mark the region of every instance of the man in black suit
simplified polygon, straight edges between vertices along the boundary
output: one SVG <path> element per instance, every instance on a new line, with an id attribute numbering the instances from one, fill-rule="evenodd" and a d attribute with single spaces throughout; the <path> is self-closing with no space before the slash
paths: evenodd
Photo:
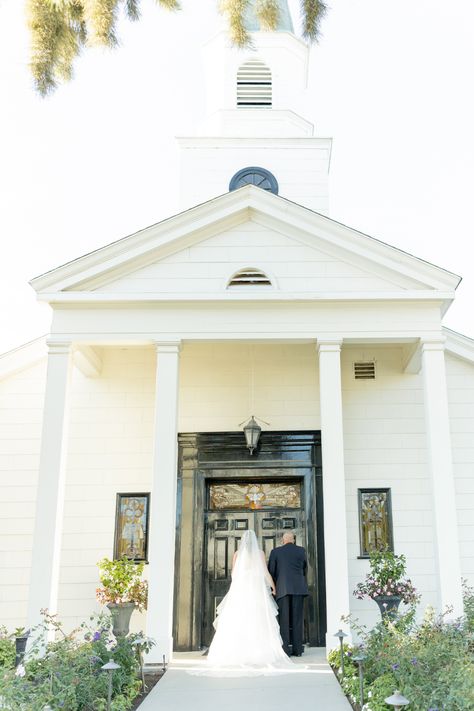
<path id="1" fill-rule="evenodd" d="M 275 595 L 279 610 L 279 622 L 284 652 L 289 655 L 301 656 L 303 649 L 303 607 L 304 597 L 308 595 L 308 587 L 306 579 L 307 562 L 305 548 L 295 545 L 295 536 L 293 532 L 284 532 L 282 539 L 282 545 L 273 549 L 270 554 L 268 568 L 276 586 L 276 591 Z"/>

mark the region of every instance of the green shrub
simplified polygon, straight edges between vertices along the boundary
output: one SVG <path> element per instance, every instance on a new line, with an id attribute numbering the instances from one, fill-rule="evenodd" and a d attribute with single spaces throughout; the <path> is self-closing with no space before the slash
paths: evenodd
<path id="1" fill-rule="evenodd" d="M 47 704 L 55 711 L 105 711 L 108 683 L 108 673 L 101 671 L 101 667 L 112 658 L 121 668 L 113 672 L 113 711 L 125 711 L 130 708 L 140 688 L 138 660 L 134 640 L 140 635 L 131 635 L 116 642 L 110 631 L 110 616 L 103 614 L 92 618 L 70 634 L 65 634 L 56 618 L 46 615 L 43 626 L 33 631 L 36 640 L 24 661 L 24 676 L 17 676 L 14 671 L 5 672 L 0 678 L 0 696 L 3 701 L 3 708 L 9 711 L 42 711 Z M 46 645 L 46 631 L 53 628 L 56 633 L 57 640 Z M 144 647 L 150 647 L 150 641 L 140 636 Z"/>
<path id="2" fill-rule="evenodd" d="M 397 682 L 392 673 L 386 673 L 374 680 L 373 683 L 366 687 L 366 702 L 364 711 L 387 711 L 387 705 L 384 700 L 388 697 L 391 696 L 396 688 Z"/>
<path id="3" fill-rule="evenodd" d="M 447 620 L 447 613 L 436 616 L 432 610 L 428 610 L 422 623 L 416 624 L 413 612 L 399 616 L 392 620 L 386 618 L 369 631 L 359 625 L 356 620 L 350 619 L 353 628 L 362 640 L 362 647 L 366 658 L 364 662 L 365 692 L 366 703 L 363 711 L 387 711 L 384 699 L 398 689 L 409 699 L 411 711 L 472 711 L 474 704 L 474 589 L 464 586 L 465 617 L 453 622 Z M 355 666 L 350 660 L 351 649 L 345 646 L 347 678 L 341 680 L 341 685 L 350 700 L 358 699 L 357 679 Z M 340 650 L 334 650 L 328 657 L 334 669 L 340 668 Z"/>
<path id="4" fill-rule="evenodd" d="M 463 588 L 464 608 L 467 626 L 470 632 L 474 634 L 474 587 L 468 586 L 467 581 L 463 579 Z"/>
<path id="5" fill-rule="evenodd" d="M 4 626 L 0 626 L 0 670 L 12 668 L 14 666 L 16 653 L 15 652 L 15 644 L 12 638 L 8 635 L 7 630 Z"/>

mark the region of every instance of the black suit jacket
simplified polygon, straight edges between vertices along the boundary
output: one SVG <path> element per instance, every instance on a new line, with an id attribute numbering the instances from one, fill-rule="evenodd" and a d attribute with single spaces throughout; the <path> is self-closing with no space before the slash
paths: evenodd
<path id="1" fill-rule="evenodd" d="M 270 554 L 268 568 L 276 587 L 276 599 L 289 595 L 308 595 L 308 587 L 306 579 L 307 564 L 306 553 L 304 548 L 291 543 L 289 543 L 273 549 Z"/>

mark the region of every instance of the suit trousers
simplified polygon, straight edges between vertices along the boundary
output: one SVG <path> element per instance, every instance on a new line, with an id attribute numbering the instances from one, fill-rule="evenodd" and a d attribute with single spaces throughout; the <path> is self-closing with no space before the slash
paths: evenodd
<path id="1" fill-rule="evenodd" d="M 283 643 L 283 648 L 286 654 L 302 654 L 303 650 L 303 611 L 304 595 L 286 595 L 277 599 L 279 611 L 279 618 L 280 632 Z"/>

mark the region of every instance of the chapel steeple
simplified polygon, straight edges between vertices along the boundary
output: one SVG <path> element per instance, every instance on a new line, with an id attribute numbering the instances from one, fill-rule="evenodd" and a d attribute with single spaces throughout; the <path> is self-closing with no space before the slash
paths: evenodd
<path id="1" fill-rule="evenodd" d="M 181 208 L 185 209 L 223 193 L 242 183 L 234 178 L 239 174 L 251 175 L 253 184 L 272 182 L 278 185 L 278 194 L 323 213 L 328 213 L 328 175 L 331 139 L 315 137 L 312 116 L 314 103 L 307 94 L 309 46 L 295 34 L 287 0 L 278 0 L 280 9 L 277 31 L 262 31 L 255 10 L 255 1 L 247 10 L 247 26 L 251 34 L 251 45 L 242 50 L 232 46 L 228 33 L 222 29 L 203 46 L 206 98 L 205 115 L 194 137 L 179 138 L 181 153 Z"/>

